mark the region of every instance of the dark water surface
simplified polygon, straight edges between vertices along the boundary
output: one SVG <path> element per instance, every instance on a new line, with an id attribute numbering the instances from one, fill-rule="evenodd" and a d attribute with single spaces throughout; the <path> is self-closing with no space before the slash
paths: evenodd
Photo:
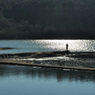
<path id="1" fill-rule="evenodd" d="M 0 95 L 95 95 L 95 73 L 91 72 L 80 72 L 66 71 L 55 69 L 37 68 L 21 66 L 2 65 L 1 65 L 0 66 Z"/>

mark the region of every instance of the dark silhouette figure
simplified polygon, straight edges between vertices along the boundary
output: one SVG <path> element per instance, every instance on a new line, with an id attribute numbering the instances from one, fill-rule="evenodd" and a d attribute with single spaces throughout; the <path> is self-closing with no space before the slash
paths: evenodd
<path id="1" fill-rule="evenodd" d="M 67 56 L 70 52 L 68 49 L 69 45 L 67 43 L 66 46 L 66 54 Z"/>
<path id="2" fill-rule="evenodd" d="M 66 51 L 68 51 L 68 46 L 70 45 L 66 44 Z"/>

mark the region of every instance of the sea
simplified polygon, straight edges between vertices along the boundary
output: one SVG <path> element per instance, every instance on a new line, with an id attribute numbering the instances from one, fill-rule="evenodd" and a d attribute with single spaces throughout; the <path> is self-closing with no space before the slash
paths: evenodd
<path id="1" fill-rule="evenodd" d="M 0 64 L 0 95 L 95 95 L 95 73 L 93 72 L 74 71 L 65 71 L 61 69 L 40 68 L 35 67 L 12 65 L 4 65 Z M 66 44 L 69 44 L 68 49 L 73 52 L 95 52 L 95 40 L 66 40 L 63 39 L 59 40 L 0 40 L 0 48 L 8 47 L 14 49 L 4 50 L 0 50 L 0 54 L 9 54 L 18 53 L 35 52 L 43 52 L 58 51 L 62 51 L 66 50 Z M 53 63 L 57 62 L 53 60 L 56 58 L 51 59 L 49 58 L 50 59 L 45 59 L 47 63 L 50 60 L 52 60 L 52 64 Z M 85 64 L 86 61 L 90 63 L 92 61 L 88 61 L 91 59 L 85 60 L 79 61 Z M 57 59 L 62 61 L 62 59 L 59 58 Z M 94 61 L 95 61 L 94 59 L 93 64 L 95 64 Z M 74 58 L 73 60 L 75 60 Z"/>
<path id="2" fill-rule="evenodd" d="M 70 51 L 75 52 L 94 52 L 95 50 L 95 40 L 0 40 L 0 47 L 2 48 L 3 47 L 7 48 L 6 47 L 14 48 L 13 49 L 7 50 L 1 50 L 0 53 L 0 54 L 13 53 L 18 53 L 33 52 L 43 52 L 47 51 L 45 52 L 52 51 L 62 51 L 66 50 L 66 44 L 70 45 L 68 47 L 68 48 Z"/>

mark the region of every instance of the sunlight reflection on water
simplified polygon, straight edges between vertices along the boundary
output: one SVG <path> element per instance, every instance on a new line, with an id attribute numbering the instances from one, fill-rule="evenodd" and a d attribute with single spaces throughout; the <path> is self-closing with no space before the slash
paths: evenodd
<path id="1" fill-rule="evenodd" d="M 66 48 L 66 47 L 67 42 L 69 46 L 69 50 L 74 51 L 91 51 L 89 52 L 95 51 L 94 45 L 95 47 L 95 41 L 93 40 L 37 40 L 38 43 L 42 44 L 43 47 L 50 49 L 51 47 L 51 49 L 60 50 L 65 50 Z"/>
<path id="2" fill-rule="evenodd" d="M 63 56 L 60 56 L 56 57 L 49 57 L 37 58 L 33 58 L 21 59 L 19 60 L 25 60 L 38 61 L 44 61 L 49 60 L 47 61 L 52 60 L 63 60 L 64 58 L 65 61 L 71 59 L 69 57 Z"/>
<path id="3" fill-rule="evenodd" d="M 40 52 L 47 51 L 45 52 L 50 51 L 62 51 L 66 50 L 66 46 L 67 42 L 69 46 L 68 49 L 73 52 L 74 52 L 78 51 L 77 52 L 83 51 L 82 52 L 86 51 L 91 52 L 95 51 L 95 40 L 1 40 L 0 43 L 0 47 L 10 47 L 15 49 L 5 50 L 1 50 L 0 53 L 18 53 L 33 52 Z"/>

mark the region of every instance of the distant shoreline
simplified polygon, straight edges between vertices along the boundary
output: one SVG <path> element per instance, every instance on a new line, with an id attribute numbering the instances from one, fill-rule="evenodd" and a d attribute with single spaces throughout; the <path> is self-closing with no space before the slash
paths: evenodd
<path id="1" fill-rule="evenodd" d="M 6 47 L 3 47 L 1 48 L 0 49 L 0 50 L 4 50 L 13 49 L 15 48 Z"/>
<path id="2" fill-rule="evenodd" d="M 13 59 L 14 56 L 21 57 L 28 57 L 26 58 L 31 57 L 36 58 L 47 57 L 51 57 L 62 56 L 63 55 L 64 56 L 65 55 L 69 57 L 80 58 L 95 58 L 95 52 L 72 52 L 68 50 L 69 51 L 54 51 L 40 52 L 33 52 L 19 53 L 12 53 L 4 54 L 0 54 L 0 57 L 3 58 L 7 58 L 8 56 L 8 58 L 12 57 Z M 15 48 L 5 47 L 4 48 L 0 48 L 0 50 L 4 50 L 13 49 Z"/>

